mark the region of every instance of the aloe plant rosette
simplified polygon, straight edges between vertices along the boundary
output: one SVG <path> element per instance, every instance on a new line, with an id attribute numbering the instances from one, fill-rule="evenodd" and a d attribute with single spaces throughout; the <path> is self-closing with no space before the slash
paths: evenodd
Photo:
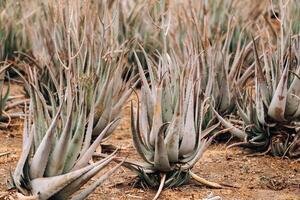
<path id="1" fill-rule="evenodd" d="M 25 118 L 23 138 L 23 149 L 20 158 L 13 176 L 13 181 L 15 186 L 20 193 L 20 199 L 30 195 L 37 199 L 67 199 L 72 197 L 72 199 L 84 199 L 91 193 L 118 168 L 121 164 L 117 165 L 101 176 L 78 194 L 73 195 L 102 169 L 110 163 L 115 157 L 115 153 L 102 160 L 98 161 L 94 163 L 90 163 L 92 156 L 104 135 L 113 123 L 110 123 L 102 132 L 92 144 L 91 140 L 94 109 L 87 118 L 86 113 L 87 107 L 83 100 L 82 90 L 78 91 L 78 95 L 71 87 L 71 75 L 67 77 L 68 82 L 67 87 L 63 92 L 66 94 L 61 97 L 59 109 L 54 102 L 50 108 L 46 105 L 46 101 L 41 94 L 37 82 L 35 71 L 27 73 L 32 77 L 30 83 L 30 90 L 31 102 L 28 116 Z"/>
<path id="2" fill-rule="evenodd" d="M 258 52 L 254 41 L 254 45 L 256 61 L 255 74 L 255 92 L 251 90 L 250 92 L 245 91 L 239 101 L 237 102 L 239 114 L 243 121 L 243 130 L 238 129 L 226 121 L 217 113 L 216 114 L 226 128 L 232 127 L 231 131 L 235 134 L 238 132 L 243 133 L 246 137 L 243 142 L 234 145 L 242 146 L 261 151 L 265 153 L 270 152 L 275 156 L 279 156 L 300 157 L 300 125 L 299 121 L 300 113 L 300 81 L 299 77 L 300 71 L 299 65 L 292 61 L 300 60 L 299 53 L 299 40 L 294 40 L 287 50 L 284 63 L 274 59 L 263 50 L 264 57 L 263 68 L 258 56 Z M 294 58 L 290 57 L 294 54 Z"/>
<path id="3" fill-rule="evenodd" d="M 192 168 L 202 155 L 210 143 L 212 139 L 206 139 L 202 137 L 217 127 L 215 126 L 202 131 L 202 125 L 203 117 L 209 106 L 201 93 L 199 82 L 193 80 L 194 69 L 190 68 L 181 72 L 176 63 L 168 63 L 166 59 L 161 59 L 158 69 L 149 67 L 150 83 L 147 82 L 146 78 L 141 65 L 138 60 L 140 74 L 142 82 L 141 93 L 141 100 L 137 107 L 137 113 L 135 114 L 133 106 L 131 108 L 131 127 L 134 146 L 141 157 L 145 162 L 141 163 L 134 162 L 125 164 L 137 173 L 142 182 L 151 187 L 160 187 L 155 198 L 157 198 L 163 187 L 174 187 L 179 186 L 187 182 L 192 177 L 196 180 L 209 186 L 219 188 L 221 185 L 207 181 L 199 177 L 191 171 Z M 150 60 L 147 60 L 148 66 L 152 66 Z"/>

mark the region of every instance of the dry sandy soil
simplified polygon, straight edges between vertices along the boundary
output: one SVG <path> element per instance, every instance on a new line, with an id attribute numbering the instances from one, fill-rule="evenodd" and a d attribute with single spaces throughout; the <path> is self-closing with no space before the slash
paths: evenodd
<path id="1" fill-rule="evenodd" d="M 238 148 L 229 149 L 225 154 L 225 144 L 215 144 L 210 146 L 202 158 L 193 169 L 195 173 L 211 181 L 235 186 L 237 188 L 211 189 L 191 182 L 181 187 L 172 189 L 167 189 L 162 192 L 160 199 L 173 200 L 185 199 L 188 200 L 205 198 L 211 192 L 225 200 L 300 200 L 300 163 L 293 160 L 284 159 L 267 156 L 252 156 Z M 7 181 L 9 178 L 9 171 L 13 171 L 21 151 L 22 139 L 22 120 L 13 120 L 14 127 L 0 130 L 0 155 L 7 152 L 8 154 L 0 157 L 0 199 L 15 199 L 15 190 L 7 191 Z M 112 177 L 96 190 L 93 194 L 89 196 L 88 200 L 102 199 L 106 200 L 115 199 L 150 199 L 154 197 L 156 190 L 148 188 L 145 189 L 133 187 L 138 178 L 125 168 L 121 168 Z M 121 149 L 120 156 L 127 156 L 132 159 L 139 159 L 132 145 L 129 122 L 129 105 L 124 110 L 124 117 L 119 127 L 107 143 L 115 145 Z M 19 87 L 14 87 L 13 93 L 20 93 Z"/>

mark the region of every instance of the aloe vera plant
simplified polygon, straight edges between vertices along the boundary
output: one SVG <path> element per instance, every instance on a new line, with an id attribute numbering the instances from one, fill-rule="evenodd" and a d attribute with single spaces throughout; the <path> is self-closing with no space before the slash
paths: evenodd
<path id="1" fill-rule="evenodd" d="M 137 55 L 135 55 L 139 65 L 139 70 L 142 82 L 140 100 L 137 105 L 137 114 L 131 106 L 131 127 L 134 146 L 145 163 L 130 162 L 126 162 L 125 165 L 136 172 L 142 181 L 152 187 L 160 187 L 155 198 L 157 198 L 163 187 L 177 187 L 187 182 L 192 177 L 197 181 L 212 187 L 221 188 L 221 185 L 204 180 L 192 172 L 191 169 L 200 158 L 210 143 L 212 139 L 203 138 L 217 127 L 215 125 L 202 131 L 202 125 L 205 113 L 209 110 L 209 105 L 201 92 L 200 81 L 195 81 L 193 78 L 196 69 L 192 66 L 187 66 L 187 69 L 183 70 L 173 62 L 162 57 L 156 70 L 149 59 L 147 59 L 148 65 L 153 67 L 148 67 L 150 78 L 150 83 L 148 83 L 144 74 L 141 64 L 138 59 Z"/>
<path id="2" fill-rule="evenodd" d="M 91 142 L 94 108 L 87 118 L 87 107 L 82 97 L 83 90 L 75 91 L 71 84 L 71 77 L 69 72 L 67 77 L 68 83 L 63 95 L 60 96 L 61 101 L 58 109 L 55 102 L 49 107 L 41 94 L 37 81 L 37 76 L 36 71 L 29 71 L 30 81 L 29 83 L 31 99 L 29 112 L 24 121 L 23 146 L 22 152 L 13 176 L 13 182 L 19 192 L 26 196 L 32 196 L 38 199 L 67 199 L 72 197 L 72 199 L 84 199 L 91 193 L 116 170 L 121 166 L 122 162 L 108 171 L 79 193 L 74 195 L 79 189 L 115 158 L 115 152 L 104 159 L 91 164 L 89 162 L 98 145 L 108 130 L 115 122 L 109 123 L 93 143 Z"/>
<path id="3" fill-rule="evenodd" d="M 275 156 L 300 157 L 299 138 L 299 119 L 300 113 L 299 109 L 300 101 L 300 81 L 299 76 L 300 70 L 299 66 L 294 64 L 294 61 L 299 59 L 299 40 L 297 37 L 289 46 L 283 63 L 279 60 L 274 59 L 271 55 L 263 51 L 263 66 L 258 56 L 258 51 L 254 41 L 255 56 L 256 60 L 255 71 L 255 91 L 243 92 L 239 101 L 237 102 L 239 114 L 243 120 L 244 125 L 242 130 L 235 128 L 216 113 L 225 127 L 233 127 L 232 132 L 244 132 L 247 136 L 242 143 L 232 145 L 237 145 L 251 148 L 259 151 L 270 152 Z M 295 57 L 291 58 L 293 54 Z"/>

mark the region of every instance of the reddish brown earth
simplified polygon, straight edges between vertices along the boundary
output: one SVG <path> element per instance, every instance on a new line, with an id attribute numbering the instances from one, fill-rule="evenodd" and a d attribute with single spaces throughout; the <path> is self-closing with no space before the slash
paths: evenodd
<path id="1" fill-rule="evenodd" d="M 238 148 L 228 150 L 226 156 L 224 143 L 210 146 L 202 158 L 192 170 L 198 175 L 214 182 L 235 186 L 236 188 L 229 187 L 222 189 L 211 189 L 204 186 L 198 185 L 192 181 L 188 184 L 178 188 L 164 190 L 161 195 L 160 199 L 173 200 L 185 199 L 188 200 L 205 198 L 209 192 L 219 196 L 224 200 L 300 200 L 300 163 L 294 160 L 283 159 L 266 156 L 252 156 Z M 10 154 L 0 157 L 0 199 L 15 199 L 15 191 L 7 192 L 6 182 L 9 177 L 9 171 L 13 171 L 21 151 L 22 139 L 22 120 L 13 120 L 14 127 L 0 130 L 0 155 L 5 152 Z M 133 188 L 133 184 L 137 181 L 136 175 L 124 168 L 123 167 L 93 193 L 88 199 L 92 200 L 101 199 L 105 200 L 118 199 L 152 199 L 156 191 L 152 189 Z M 132 145 L 129 122 L 129 107 L 124 108 L 124 117 L 119 127 L 112 136 L 106 143 L 115 145 L 121 149 L 120 156 L 127 156 L 131 159 L 139 159 Z M 19 93 L 20 89 L 16 86 L 12 93 Z"/>

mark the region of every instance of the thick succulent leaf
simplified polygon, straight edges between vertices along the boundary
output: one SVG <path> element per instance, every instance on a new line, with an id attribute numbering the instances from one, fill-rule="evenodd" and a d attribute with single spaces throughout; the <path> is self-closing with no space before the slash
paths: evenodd
<path id="1" fill-rule="evenodd" d="M 108 165 L 115 157 L 115 153 L 112 154 L 104 159 L 95 163 L 95 167 L 81 176 L 77 179 L 65 187 L 56 194 L 55 194 L 54 198 L 63 200 L 68 198 L 70 196 L 76 192 L 94 176 L 102 169 Z"/>
<path id="2" fill-rule="evenodd" d="M 108 124 L 112 121 L 109 120 L 113 120 L 111 118 L 113 102 L 110 100 L 105 106 L 104 112 L 102 114 L 98 121 L 93 130 L 93 135 L 97 136 L 104 130 L 107 125 Z"/>
<path id="3" fill-rule="evenodd" d="M 240 70 L 241 67 L 243 63 L 244 53 L 246 49 L 245 46 L 242 50 L 237 52 L 234 58 L 234 59 L 231 69 L 230 67 L 230 71 L 228 75 L 228 84 L 230 88 L 233 86 L 235 79 L 236 81 L 236 76 L 239 74 Z"/>
<path id="4" fill-rule="evenodd" d="M 48 161 L 48 160 L 52 146 L 52 141 L 55 131 L 55 130 L 60 112 L 61 112 L 63 103 L 59 107 L 58 111 L 53 119 L 51 124 L 44 137 L 43 138 L 41 143 L 35 153 L 32 159 L 30 167 L 30 175 L 31 179 L 39 178 L 43 177 Z"/>
<path id="5" fill-rule="evenodd" d="M 118 118 L 107 125 L 106 127 L 100 134 L 96 139 L 85 153 L 80 156 L 80 157 L 73 168 L 72 169 L 73 171 L 79 169 L 88 165 L 88 163 L 92 157 L 94 152 L 99 145 L 103 138 L 106 134 L 110 127 L 111 126 L 119 120 Z"/>
<path id="6" fill-rule="evenodd" d="M 224 119 L 223 117 L 218 114 L 216 110 L 212 107 L 211 107 L 213 111 L 219 120 L 225 128 L 230 129 L 229 132 L 234 135 L 234 136 L 239 138 L 243 140 L 247 137 L 247 134 L 243 131 L 239 129 L 234 126 L 229 122 Z"/>
<path id="7" fill-rule="evenodd" d="M 224 113 L 229 110 L 227 109 L 230 107 L 232 95 L 230 89 L 230 85 L 229 85 L 230 80 L 229 80 L 225 71 L 224 67 L 222 67 L 223 72 L 223 76 L 221 80 L 221 88 L 219 92 L 218 96 L 220 96 L 220 102 L 219 108 L 218 110 L 222 113 Z M 234 81 L 232 80 L 231 80 L 232 82 Z"/>
<path id="8" fill-rule="evenodd" d="M 107 107 L 106 106 L 104 102 L 105 102 L 105 96 L 106 98 L 108 94 L 104 93 L 108 90 L 105 86 L 104 90 L 106 91 L 100 91 L 99 94 L 100 96 L 98 100 L 96 101 L 97 100 L 92 101 L 93 104 L 95 108 L 94 109 L 94 116 L 95 126 L 97 122 L 98 124 L 98 122 L 100 118 L 103 114 L 105 111 L 105 109 L 110 109 Z M 91 104 L 91 108 L 92 110 L 92 106 Z M 94 98 L 96 98 L 95 96 Z M 108 112 L 107 110 L 106 112 Z"/>
<path id="9" fill-rule="evenodd" d="M 25 177 L 24 173 L 24 169 L 27 162 L 28 164 L 28 160 L 29 156 L 33 141 L 33 132 L 34 131 L 30 130 L 30 125 L 31 121 L 28 119 L 32 116 L 30 114 L 28 118 L 26 114 L 25 116 L 24 125 L 23 138 L 22 151 L 20 157 L 13 175 L 13 179 L 14 183 L 18 190 L 25 194 L 27 194 L 26 193 L 21 185 L 21 182 L 23 182 L 23 177 Z"/>
<path id="10" fill-rule="evenodd" d="M 97 180 L 92 184 L 77 195 L 76 196 L 71 199 L 73 200 L 80 200 L 87 199 L 85 198 L 89 195 L 99 186 L 113 174 L 118 168 L 122 166 L 123 162 L 120 163 L 111 169 L 103 175 Z"/>
<path id="11" fill-rule="evenodd" d="M 115 117 L 119 115 L 121 110 L 122 110 L 122 108 L 130 96 L 132 94 L 133 90 L 134 89 L 131 88 L 127 89 L 124 93 L 120 93 L 123 95 L 120 97 L 116 97 L 114 98 L 119 98 L 118 102 L 113 106 L 112 115 L 112 119 L 116 118 L 118 117 Z"/>
<path id="12" fill-rule="evenodd" d="M 262 90 L 261 92 L 260 85 L 259 86 L 257 82 L 258 82 L 257 78 L 256 77 L 256 84 L 255 91 L 256 89 L 255 101 L 256 105 L 255 109 L 256 107 L 256 112 L 258 120 L 261 123 L 259 124 L 265 125 L 265 114 L 263 101 L 262 96 Z"/>
<path id="13" fill-rule="evenodd" d="M 91 105 L 91 109 L 89 114 L 87 130 L 86 131 L 83 145 L 82 150 L 80 154 L 82 155 L 87 151 L 90 146 L 92 138 L 93 127 L 94 123 L 95 113 L 95 109 L 94 102 L 96 101 L 92 101 Z M 94 99 L 96 98 L 94 95 Z M 85 128 L 85 123 L 84 126 Z"/>
<path id="14" fill-rule="evenodd" d="M 241 104 L 237 101 L 236 100 L 236 104 L 238 111 L 239 116 L 242 118 L 243 122 L 247 125 L 251 124 L 250 119 L 247 113 L 247 111 L 245 112 L 240 105 Z"/>
<path id="15" fill-rule="evenodd" d="M 138 67 L 139 73 L 140 76 L 143 84 L 143 88 L 144 86 L 146 91 L 148 94 L 151 94 L 151 90 L 148 84 L 148 82 L 144 72 L 143 68 L 137 55 L 135 51 L 134 50 L 134 55 L 136 59 Z"/>
<path id="16" fill-rule="evenodd" d="M 218 127 L 220 126 L 221 122 L 219 122 L 207 128 L 206 129 L 201 131 L 201 137 L 199 138 L 204 139 L 205 138 Z"/>
<path id="17" fill-rule="evenodd" d="M 182 163 L 190 163 L 190 164 L 195 162 L 199 159 L 200 159 L 202 155 L 211 141 L 214 137 L 211 137 L 210 140 L 204 139 L 205 136 L 210 134 L 213 131 L 220 125 L 218 124 L 214 125 L 212 125 L 212 126 L 202 131 L 201 129 L 200 132 L 200 137 L 198 137 L 197 145 L 192 154 L 184 158 L 181 158 L 179 161 Z M 187 167 L 186 165 L 185 167 Z M 191 165 L 190 167 L 192 167 Z"/>
<path id="18" fill-rule="evenodd" d="M 160 85 L 157 89 L 157 94 L 154 105 L 154 110 L 152 126 L 151 128 L 149 141 L 150 143 L 150 145 L 154 146 L 155 144 L 156 138 L 160 128 L 161 128 L 162 124 L 161 105 L 162 107 L 161 101 L 162 89 Z"/>
<path id="19" fill-rule="evenodd" d="M 240 85 L 244 85 L 249 78 L 253 75 L 255 71 L 254 68 L 255 70 L 255 66 L 254 64 L 252 65 L 245 70 L 241 76 L 237 81 L 236 85 L 238 86 Z"/>
<path id="20" fill-rule="evenodd" d="M 163 87 L 162 92 L 162 116 L 163 122 L 167 122 L 172 120 L 173 115 L 172 100 L 171 87 L 170 89 L 167 85 Z"/>
<path id="21" fill-rule="evenodd" d="M 150 106 L 147 103 L 147 99 L 146 92 L 143 86 L 141 89 L 141 112 L 139 114 L 140 120 L 140 124 L 137 124 L 137 126 L 139 126 L 141 132 L 144 140 L 145 145 L 150 149 L 150 146 L 148 138 L 148 133 L 150 132 L 150 128 L 148 127 L 150 126 L 149 121 L 147 109 L 147 106 Z"/>
<path id="22" fill-rule="evenodd" d="M 80 114 L 77 125 L 74 135 L 71 140 L 68 146 L 68 147 L 65 164 L 64 166 L 63 173 L 65 173 L 71 170 L 71 169 L 74 165 L 80 153 L 80 151 L 82 147 L 84 136 L 87 134 L 84 134 L 85 130 L 86 118 L 86 110 L 84 107 L 84 111 L 80 112 Z"/>
<path id="23" fill-rule="evenodd" d="M 194 120 L 194 90 L 195 89 L 191 88 L 190 93 L 189 91 L 187 106 L 185 122 L 183 129 L 183 135 L 181 143 L 179 150 L 179 156 L 182 156 L 191 153 L 195 147 L 196 141 L 195 118 Z"/>
<path id="24" fill-rule="evenodd" d="M 288 73 L 288 69 L 289 71 L 288 65 L 287 65 L 284 70 L 278 85 L 276 89 L 268 110 L 268 115 L 277 121 L 285 121 L 285 111 L 287 99 L 287 93 Z"/>
<path id="25" fill-rule="evenodd" d="M 178 162 L 179 154 L 179 134 L 182 130 L 181 124 L 182 122 L 180 115 L 176 114 L 173 120 L 167 130 L 165 141 L 166 146 L 168 154 L 168 158 L 170 162 L 174 162 L 172 163 Z"/>
<path id="26" fill-rule="evenodd" d="M 94 166 L 95 165 L 90 165 L 86 167 L 81 169 L 70 172 L 69 173 L 57 176 L 44 178 L 37 178 L 32 180 L 31 183 L 32 191 L 33 195 L 38 195 L 40 200 L 46 200 L 53 196 L 56 193 L 74 181 L 87 172 L 91 170 Z"/>
<path id="27" fill-rule="evenodd" d="M 138 106 L 137 115 L 137 119 L 135 119 L 134 114 L 133 106 L 131 103 L 131 129 L 133 141 L 134 146 L 139 154 L 142 158 L 142 159 L 148 163 L 153 164 L 153 152 L 151 151 L 146 147 L 140 134 L 139 128 L 140 127 L 137 127 L 139 123 L 139 104 Z"/>
<path id="28" fill-rule="evenodd" d="M 45 133 L 47 132 L 47 124 L 45 120 L 45 114 L 39 98 L 38 98 L 36 93 L 33 91 L 35 90 L 30 84 L 30 95 L 33 103 L 33 107 L 34 111 L 33 110 L 34 124 L 35 130 L 34 137 L 35 149 L 38 149 L 39 146 Z"/>
<path id="29" fill-rule="evenodd" d="M 290 117 L 295 118 L 300 116 L 300 100 L 296 97 L 300 97 L 300 78 L 296 76 L 295 77 L 292 82 L 289 89 L 288 90 L 288 94 L 286 108 L 286 116 Z M 300 68 L 298 71 L 298 75 L 300 76 Z"/>
<path id="30" fill-rule="evenodd" d="M 165 144 L 164 141 L 164 134 L 166 127 L 170 124 L 166 123 L 162 125 L 159 130 L 158 133 L 155 143 L 155 148 L 154 163 L 154 167 L 158 170 L 163 172 L 167 172 L 171 170 L 171 167 L 169 162 L 167 149 Z"/>
<path id="31" fill-rule="evenodd" d="M 195 155 L 193 155 L 191 160 L 187 162 L 183 163 L 185 164 L 181 166 L 181 169 L 185 170 L 190 169 L 191 169 L 202 156 L 206 149 L 210 144 L 213 138 L 213 137 L 209 140 L 202 140 L 200 144 L 199 143 L 200 147 L 195 153 Z"/>
<path id="32" fill-rule="evenodd" d="M 256 84 L 261 92 L 261 97 L 265 104 L 265 105 L 269 105 L 270 95 L 267 83 L 263 73 L 263 69 L 262 69 L 260 61 L 257 50 L 256 44 L 254 38 L 253 39 L 254 50 L 255 56 L 255 70 L 256 80 Z"/>
<path id="33" fill-rule="evenodd" d="M 154 69 L 151 64 L 150 60 L 147 55 L 147 53 L 146 53 L 144 48 L 140 45 L 139 45 L 141 48 L 145 57 L 149 72 L 150 81 L 151 85 L 155 85 L 156 81 L 155 80 L 153 69 L 154 71 Z M 142 65 L 139 65 L 139 72 L 141 72 L 140 67 Z M 152 92 L 154 92 L 154 88 L 152 88 Z"/>
<path id="34" fill-rule="evenodd" d="M 72 108 L 73 102 L 70 102 L 71 105 L 69 107 L 67 119 L 65 126 L 60 136 L 58 141 L 56 143 L 52 152 L 49 157 L 49 161 L 46 168 L 45 173 L 45 175 L 50 177 L 51 176 L 60 175 L 63 171 L 64 166 L 66 158 L 68 146 L 72 135 L 71 129 L 72 125 Z"/>

